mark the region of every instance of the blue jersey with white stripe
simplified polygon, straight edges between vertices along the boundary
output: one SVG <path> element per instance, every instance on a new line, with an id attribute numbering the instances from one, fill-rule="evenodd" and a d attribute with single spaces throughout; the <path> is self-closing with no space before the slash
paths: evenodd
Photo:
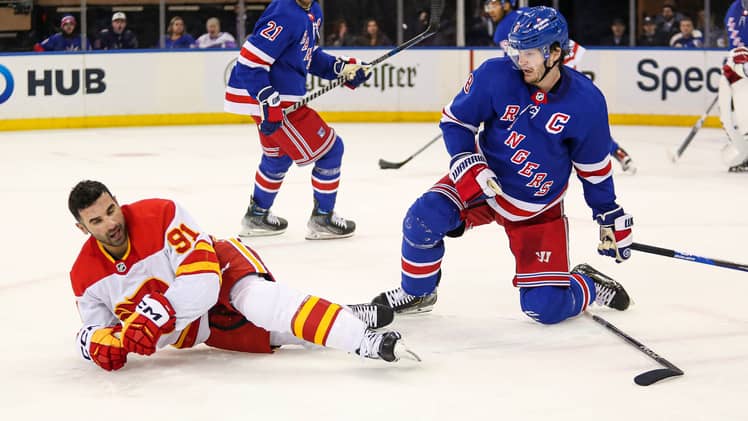
<path id="1" fill-rule="evenodd" d="M 748 10 L 745 10 L 742 5 L 741 0 L 735 0 L 728 10 L 726 14 L 724 22 L 728 37 L 729 47 L 731 49 L 748 44 Z"/>
<path id="2" fill-rule="evenodd" d="M 306 92 L 306 79 L 308 72 L 329 80 L 337 77 L 333 68 L 335 57 L 324 53 L 318 46 L 319 32 L 323 19 L 322 9 L 317 2 L 313 1 L 309 10 L 305 10 L 294 0 L 273 0 L 258 20 L 252 33 L 244 43 L 230 77 L 227 88 L 225 107 L 227 111 L 243 114 L 259 115 L 255 99 L 258 92 L 269 85 L 279 92 L 282 100 L 286 105 L 300 100 Z"/>
<path id="3" fill-rule="evenodd" d="M 522 74 L 507 57 L 488 60 L 472 73 L 462 91 L 444 109 L 441 124 L 447 149 L 451 155 L 476 151 L 475 136 L 481 123 L 483 128 L 478 137 L 478 150 L 484 154 L 491 169 L 495 172 L 504 193 L 489 205 L 510 221 L 530 218 L 563 199 L 573 166 L 583 184 L 585 200 L 595 215 L 616 208 L 610 153 L 612 139 L 609 131 L 607 109 L 603 95 L 586 76 L 565 66 L 560 67 L 561 79 L 551 91 L 546 93 L 524 82 Z"/>

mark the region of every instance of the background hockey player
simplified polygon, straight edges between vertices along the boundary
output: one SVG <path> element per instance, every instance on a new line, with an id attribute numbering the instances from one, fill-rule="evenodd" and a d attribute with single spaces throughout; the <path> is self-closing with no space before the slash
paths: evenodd
<path id="1" fill-rule="evenodd" d="M 150 199 L 121 206 L 101 182 L 83 180 L 73 188 L 67 203 L 80 231 L 90 234 L 70 272 L 72 286 L 83 325 L 77 336 L 81 355 L 106 370 L 117 370 L 125 365 L 128 353 L 150 355 L 168 344 L 176 348 L 189 348 L 204 342 L 209 346 L 236 351 L 270 353 L 273 347 L 289 344 L 311 343 L 343 350 L 369 358 L 397 361 L 400 354 L 415 355 L 402 346 L 399 332 L 370 330 L 392 322 L 392 311 L 386 308 L 368 305 L 342 306 L 312 295 L 302 294 L 276 282 L 257 253 L 237 239 L 214 240 L 200 228 L 188 213 L 172 200 Z"/>
<path id="2" fill-rule="evenodd" d="M 508 57 L 489 59 L 471 74 L 463 88 L 444 109 L 440 126 L 451 160 L 450 171 L 409 208 L 403 222 L 401 287 L 381 293 L 373 303 L 388 304 L 400 313 L 429 311 L 436 301 L 436 289 L 441 277 L 441 262 L 445 251 L 444 236 L 459 237 L 473 226 L 496 222 L 504 226 L 516 264 L 513 284 L 519 288 L 521 309 L 539 323 L 552 324 L 580 314 L 592 301 L 624 311 L 629 305 L 629 297 L 619 284 L 586 265 L 579 265 L 570 271 L 568 259 L 568 227 L 563 208 L 563 200 L 573 167 L 584 187 L 584 197 L 600 227 L 599 253 L 621 262 L 629 258 L 633 220 L 616 202 L 609 151 L 611 146 L 607 109 L 603 95 L 586 76 L 561 64 L 569 48 L 566 21 L 560 13 L 549 7 L 533 7 L 519 16 L 509 36 Z M 498 194 L 490 185 L 492 181 L 504 190 Z M 482 122 L 484 126 L 476 144 L 475 135 Z"/>
<path id="3" fill-rule="evenodd" d="M 737 47 L 745 46 L 748 41 L 748 0 L 735 0 L 727 10 L 724 21 L 728 37 L 728 48 L 731 50 Z"/>
<path id="4" fill-rule="evenodd" d="M 322 9 L 315 0 L 273 0 L 257 22 L 253 32 L 242 46 L 239 58 L 231 74 L 225 96 L 225 110 L 233 113 L 251 115 L 257 123 L 263 154 L 255 178 L 254 192 L 243 220 L 240 235 L 247 236 L 273 235 L 283 233 L 287 227 L 287 221 L 269 212 L 291 163 L 301 166 L 313 164 L 311 182 L 313 187 L 314 205 L 308 224 L 307 239 L 326 239 L 348 237 L 355 232 L 355 223 L 337 215 L 334 211 L 344 148 L 342 138 L 313 110 L 305 105 L 289 115 L 284 115 L 283 109 L 302 99 L 306 92 L 306 75 L 310 73 L 329 80 L 344 76 L 348 87 L 354 89 L 366 81 L 371 75 L 370 67 L 346 57 L 334 57 L 323 52 L 317 45 L 322 19 Z"/>
<path id="5" fill-rule="evenodd" d="M 748 73 L 748 49 L 746 45 L 748 38 L 748 0 L 736 0 L 729 8 L 725 18 L 725 25 L 731 50 L 723 67 L 723 76 L 720 80 L 719 87 L 719 93 L 720 119 L 729 141 L 723 156 L 729 167 L 729 172 L 748 172 L 748 81 L 746 77 Z"/>

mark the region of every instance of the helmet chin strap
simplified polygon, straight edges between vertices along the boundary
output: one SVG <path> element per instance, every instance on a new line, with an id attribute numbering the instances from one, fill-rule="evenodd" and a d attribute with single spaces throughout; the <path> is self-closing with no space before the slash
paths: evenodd
<path id="1" fill-rule="evenodd" d="M 534 83 L 536 84 L 540 83 L 547 75 L 553 67 L 554 67 L 558 64 L 561 59 L 560 58 L 554 62 L 551 66 L 547 66 L 546 61 L 544 61 L 544 67 L 545 69 L 543 75 Z"/>

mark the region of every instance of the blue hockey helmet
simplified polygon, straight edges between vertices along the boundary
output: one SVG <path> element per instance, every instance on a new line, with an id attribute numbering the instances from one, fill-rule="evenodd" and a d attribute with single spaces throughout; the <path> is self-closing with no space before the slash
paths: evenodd
<path id="1" fill-rule="evenodd" d="M 561 13 L 551 7 L 539 6 L 526 9 L 516 19 L 508 36 L 508 53 L 517 65 L 516 57 L 521 50 L 540 49 L 546 59 L 550 56 L 550 47 L 556 42 L 564 53 L 569 51 L 569 42 L 567 22 Z"/>

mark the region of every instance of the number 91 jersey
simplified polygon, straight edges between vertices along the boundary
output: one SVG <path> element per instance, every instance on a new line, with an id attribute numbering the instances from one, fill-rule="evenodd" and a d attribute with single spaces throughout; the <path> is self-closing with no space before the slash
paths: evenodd
<path id="1" fill-rule="evenodd" d="M 157 292 L 165 295 L 175 309 L 177 319 L 175 331 L 161 337 L 158 347 L 171 344 L 179 348 L 190 347 L 207 339 L 209 334 L 206 312 L 216 303 L 220 287 L 221 271 L 211 238 L 199 228 L 190 215 L 173 201 L 160 199 L 147 199 L 121 207 L 125 219 L 128 236 L 128 249 L 120 260 L 111 257 L 100 243 L 92 236 L 85 243 L 70 273 L 72 285 L 80 315 L 84 325 L 113 326 L 128 318 L 146 294 Z"/>

